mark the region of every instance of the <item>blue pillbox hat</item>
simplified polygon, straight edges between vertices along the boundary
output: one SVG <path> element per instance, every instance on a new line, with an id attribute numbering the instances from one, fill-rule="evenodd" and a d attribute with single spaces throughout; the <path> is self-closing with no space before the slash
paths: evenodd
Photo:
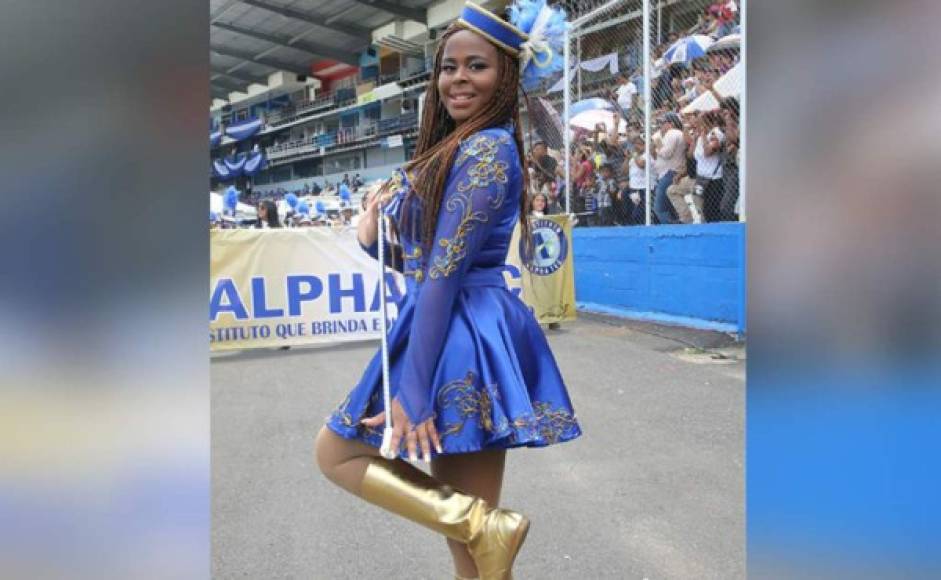
<path id="1" fill-rule="evenodd" d="M 528 40 L 528 35 L 511 24 L 503 20 L 496 15 L 473 3 L 467 1 L 458 20 L 460 24 L 480 34 L 489 40 L 515 56 L 519 55 L 521 44 Z"/>

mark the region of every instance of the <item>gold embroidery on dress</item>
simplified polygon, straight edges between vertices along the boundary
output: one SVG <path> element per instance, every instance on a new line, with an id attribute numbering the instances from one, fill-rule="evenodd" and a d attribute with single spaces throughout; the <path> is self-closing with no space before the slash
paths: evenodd
<path id="1" fill-rule="evenodd" d="M 560 408 L 553 410 L 549 403 L 535 401 L 534 406 L 537 426 L 540 436 L 549 443 L 556 443 L 560 437 L 570 432 L 573 428 L 577 427 L 575 416 L 564 409 Z"/>
<path id="2" fill-rule="evenodd" d="M 403 180 L 401 172 L 397 170 L 393 172 L 393 174 L 389 182 L 388 191 L 397 191 L 401 188 Z"/>
<path id="3" fill-rule="evenodd" d="M 497 139 L 484 135 L 477 135 L 462 152 L 455 163 L 460 164 L 472 156 L 478 161 L 466 171 L 468 179 L 457 184 L 456 191 L 447 201 L 445 207 L 451 214 L 460 211 L 464 214 L 452 237 L 440 237 L 439 244 L 445 251 L 445 255 L 436 257 L 428 273 L 430 278 L 436 279 L 442 276 L 446 277 L 456 270 L 459 262 L 466 256 L 466 237 L 474 228 L 477 223 L 485 223 L 490 220 L 486 211 L 474 211 L 471 192 L 476 189 L 486 188 L 495 182 L 501 185 L 495 195 L 487 199 L 492 209 L 496 210 L 503 204 L 505 193 L 504 185 L 508 182 L 507 173 L 508 163 L 496 160 L 500 144 L 509 142 L 508 137 L 504 135 Z"/>
<path id="4" fill-rule="evenodd" d="M 534 418 L 527 416 L 522 416 L 517 418 L 513 422 L 513 426 L 518 429 L 522 429 L 531 428 L 535 422 Z"/>
<path id="5" fill-rule="evenodd" d="M 361 424 L 360 427 L 363 430 L 364 436 L 382 437 L 383 433 L 378 428 Z"/>
<path id="6" fill-rule="evenodd" d="M 354 419 L 348 409 L 350 404 L 350 394 L 344 400 L 333 412 L 329 419 L 337 421 L 344 426 L 349 427 L 355 427 L 362 435 L 366 436 L 381 437 L 383 433 L 380 428 L 368 426 L 360 423 L 358 419 Z M 373 408 L 378 404 L 379 398 L 381 391 L 375 391 L 369 400 L 369 406 Z"/>
<path id="7" fill-rule="evenodd" d="M 424 276 L 424 271 L 421 269 L 415 269 L 413 270 L 407 270 L 403 272 L 403 275 L 408 276 L 413 276 L 417 283 L 422 283 Z"/>
<path id="8" fill-rule="evenodd" d="M 413 276 L 416 282 L 421 283 L 424 277 L 424 264 L 420 262 L 417 268 L 411 269 L 403 268 L 403 275 L 408 276 Z M 423 254 L 421 246 L 416 246 L 412 253 L 403 253 L 403 260 L 420 260 Z"/>
<path id="9" fill-rule="evenodd" d="M 505 161 L 496 161 L 500 145 L 509 143 L 509 139 L 505 134 L 497 139 L 484 135 L 478 135 L 464 150 L 455 163 L 460 165 L 470 157 L 474 157 L 478 161 L 467 170 L 468 180 L 457 185 L 457 191 L 466 192 L 472 189 L 485 188 L 495 181 L 504 185 L 508 181 L 506 173 L 508 165 Z"/>
<path id="10" fill-rule="evenodd" d="M 465 377 L 448 383 L 442 387 L 437 396 L 438 406 L 442 408 L 449 407 L 453 408 L 461 417 L 459 421 L 447 423 L 441 437 L 453 435 L 461 431 L 470 417 L 477 415 L 479 427 L 489 432 L 493 432 L 492 409 L 492 402 L 488 391 L 485 387 L 478 390 L 474 387 L 475 381 L 475 374 L 469 371 Z"/>
<path id="11" fill-rule="evenodd" d="M 331 417 L 339 421 L 343 426 L 350 427 L 354 426 L 353 418 L 348 411 L 348 407 L 350 403 L 350 396 L 348 395 L 345 399 L 333 412 Z"/>

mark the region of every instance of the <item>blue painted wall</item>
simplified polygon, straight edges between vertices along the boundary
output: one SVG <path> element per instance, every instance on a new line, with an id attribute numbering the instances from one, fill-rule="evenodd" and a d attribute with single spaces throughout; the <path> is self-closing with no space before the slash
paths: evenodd
<path id="1" fill-rule="evenodd" d="M 578 228 L 573 230 L 576 280 L 576 300 L 590 309 L 605 310 L 641 318 L 745 333 L 745 223 L 713 223 L 713 224 L 637 227 Z"/>

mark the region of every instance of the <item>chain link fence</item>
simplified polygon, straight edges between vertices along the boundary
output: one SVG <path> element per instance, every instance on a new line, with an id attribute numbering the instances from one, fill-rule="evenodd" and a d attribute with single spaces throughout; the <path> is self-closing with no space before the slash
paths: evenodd
<path id="1" fill-rule="evenodd" d="M 560 3 L 567 9 L 571 26 L 567 48 L 568 70 L 529 92 L 526 109 L 531 142 L 532 195 L 544 196 L 548 211 L 575 213 L 580 226 L 646 225 L 744 220 L 740 173 L 743 146 L 740 109 L 745 77 L 742 56 L 741 2 L 737 0 L 570 0 Z"/>

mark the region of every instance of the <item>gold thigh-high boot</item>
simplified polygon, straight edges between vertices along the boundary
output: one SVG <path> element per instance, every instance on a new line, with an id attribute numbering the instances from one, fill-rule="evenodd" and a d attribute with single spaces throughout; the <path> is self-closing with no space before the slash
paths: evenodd
<path id="1" fill-rule="evenodd" d="M 450 486 L 441 483 L 420 470 L 401 460 L 391 461 L 378 456 L 371 459 L 362 483 L 361 495 L 367 501 L 465 544 L 477 568 L 480 580 L 510 580 L 513 562 L 528 532 L 529 520 L 519 513 L 499 508 L 491 508 L 483 499 L 465 494 Z"/>

